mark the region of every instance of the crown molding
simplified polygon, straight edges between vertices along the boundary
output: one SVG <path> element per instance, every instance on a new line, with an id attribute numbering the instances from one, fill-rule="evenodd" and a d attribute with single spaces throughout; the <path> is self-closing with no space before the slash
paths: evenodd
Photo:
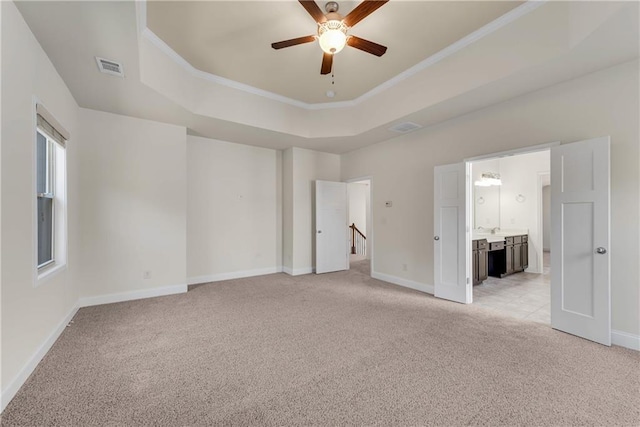
<path id="1" fill-rule="evenodd" d="M 434 54 L 422 61 L 383 83 L 360 96 L 353 101 L 360 103 L 396 85 L 414 75 L 432 66 L 459 51 L 494 32 L 512 22 L 526 15 L 546 3 L 549 0 L 528 0 L 528 1 L 475 31 Z M 313 105 L 324 105 L 322 104 L 310 104 Z"/>
<path id="2" fill-rule="evenodd" d="M 326 103 L 308 103 L 281 95 L 210 73 L 195 68 L 147 27 L 146 12 L 146 0 L 136 2 L 137 23 L 139 36 L 149 41 L 193 76 L 217 84 L 307 110 L 318 110 L 348 108 L 353 107 L 397 85 L 403 81 L 432 66 L 468 46 L 537 9 L 550 0 L 530 0 L 450 45 L 358 97 L 352 100 Z"/>

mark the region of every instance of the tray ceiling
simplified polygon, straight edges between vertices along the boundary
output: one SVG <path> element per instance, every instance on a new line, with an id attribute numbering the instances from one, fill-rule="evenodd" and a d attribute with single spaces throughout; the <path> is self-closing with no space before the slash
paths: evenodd
<path id="1" fill-rule="evenodd" d="M 145 26 L 146 2 L 120 1 L 18 1 L 17 7 L 80 107 L 184 126 L 190 134 L 227 141 L 278 149 L 294 146 L 339 154 L 397 137 L 389 128 L 398 123 L 416 122 L 425 128 L 524 94 L 638 58 L 638 2 L 528 2 L 491 23 L 480 34 L 474 32 L 437 54 L 420 63 L 413 74 L 382 90 L 372 92 L 354 102 L 308 104 L 300 105 L 238 88 L 214 78 L 208 78 L 185 62 L 167 52 L 165 44 Z M 96 55 L 124 64 L 125 78 L 100 74 L 95 60 Z M 300 82 L 320 78 L 315 66 L 312 75 L 296 76 Z M 288 0 L 302 11 L 303 22 L 310 19 L 296 1 Z M 244 52 L 239 52 L 236 61 L 246 60 Z M 362 31 L 359 35 L 384 42 Z M 389 7 L 400 0 L 391 0 Z"/>
<path id="2" fill-rule="evenodd" d="M 360 96 L 520 5 L 521 1 L 408 1 L 392 0 L 350 30 L 351 34 L 388 46 L 387 54 L 379 58 L 348 47 L 335 56 L 333 69 L 335 77 L 319 75 L 322 51 L 316 42 L 275 51 L 269 46 L 273 42 L 316 33 L 316 24 L 297 1 L 148 1 L 147 6 L 147 27 L 195 68 L 219 76 L 306 103 L 320 103 L 351 100 Z M 344 16 L 360 2 L 341 1 L 340 12 Z M 333 90 L 337 95 L 330 100 L 326 95 L 327 90 Z M 325 2 L 318 2 L 323 9 Z"/>

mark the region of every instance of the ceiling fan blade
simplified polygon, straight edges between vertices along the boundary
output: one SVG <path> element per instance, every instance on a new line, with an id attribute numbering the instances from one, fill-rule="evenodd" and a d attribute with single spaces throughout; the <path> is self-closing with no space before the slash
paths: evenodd
<path id="1" fill-rule="evenodd" d="M 273 49 L 280 49 L 301 44 L 312 42 L 316 40 L 316 36 L 310 35 L 311 36 L 306 36 L 292 39 L 273 43 L 271 45 Z"/>
<path id="2" fill-rule="evenodd" d="M 352 27 L 382 6 L 390 0 L 365 0 L 361 3 L 346 16 L 343 21 L 348 27 Z"/>
<path id="3" fill-rule="evenodd" d="M 315 1 L 311 0 L 299 0 L 299 2 L 317 23 L 321 23 L 326 21 L 326 17 Z"/>
<path id="4" fill-rule="evenodd" d="M 324 75 L 331 73 L 333 57 L 333 54 L 325 53 L 324 52 L 323 57 L 321 69 L 321 74 Z"/>
<path id="5" fill-rule="evenodd" d="M 386 51 L 388 47 L 354 36 L 350 36 L 347 40 L 347 44 L 352 47 L 361 50 L 379 57 L 383 55 Z"/>

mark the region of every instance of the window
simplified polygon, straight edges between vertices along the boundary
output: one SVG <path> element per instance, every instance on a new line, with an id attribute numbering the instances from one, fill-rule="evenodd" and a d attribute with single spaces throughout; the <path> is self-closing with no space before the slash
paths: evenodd
<path id="1" fill-rule="evenodd" d="M 38 129 L 37 134 L 36 161 L 37 203 L 37 214 L 38 258 L 37 262 L 38 268 L 45 267 L 54 261 L 54 218 L 55 178 L 54 173 L 55 159 L 53 142 L 44 134 Z"/>
<path id="2" fill-rule="evenodd" d="M 65 266 L 67 253 L 66 212 L 66 152 L 65 147 L 68 134 L 38 103 L 35 156 L 35 184 L 36 210 L 35 214 L 36 236 L 36 262 L 38 279 L 45 277 Z"/>

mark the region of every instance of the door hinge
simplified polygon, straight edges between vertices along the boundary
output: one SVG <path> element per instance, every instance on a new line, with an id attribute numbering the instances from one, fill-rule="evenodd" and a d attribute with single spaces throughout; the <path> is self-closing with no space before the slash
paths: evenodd
<path id="1" fill-rule="evenodd" d="M 470 283 L 470 279 L 468 276 L 466 279 L 466 284 L 469 284 Z"/>

